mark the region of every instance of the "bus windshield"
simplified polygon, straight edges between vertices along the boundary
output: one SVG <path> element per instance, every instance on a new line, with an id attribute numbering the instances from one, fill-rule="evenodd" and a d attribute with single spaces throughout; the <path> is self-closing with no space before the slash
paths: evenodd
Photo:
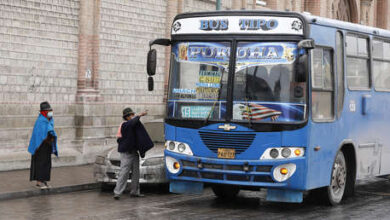
<path id="1" fill-rule="evenodd" d="M 298 50 L 295 42 L 238 42 L 235 61 L 230 61 L 231 46 L 229 42 L 177 42 L 172 45 L 171 69 L 169 85 L 167 115 L 171 119 L 212 120 L 225 121 L 227 112 L 227 86 L 229 74 L 229 63 L 235 62 L 235 71 L 233 88 L 233 103 L 231 103 L 233 111 L 232 120 L 239 122 L 296 122 L 305 120 L 306 98 L 306 83 L 299 83 L 294 81 L 295 61 L 298 55 Z"/>
<path id="2" fill-rule="evenodd" d="M 296 43 L 290 42 L 239 42 L 237 48 L 236 65 L 234 80 L 233 103 L 233 120 L 257 122 L 268 121 L 279 122 L 302 121 L 305 117 L 306 100 L 305 93 L 306 83 L 299 83 L 294 80 L 295 62 L 298 52 Z"/>
<path id="3" fill-rule="evenodd" d="M 168 98 L 168 117 L 180 119 L 207 119 L 224 120 L 226 113 L 226 105 L 227 85 L 230 49 L 230 43 L 224 42 L 181 42 L 172 45 L 171 69 Z"/>

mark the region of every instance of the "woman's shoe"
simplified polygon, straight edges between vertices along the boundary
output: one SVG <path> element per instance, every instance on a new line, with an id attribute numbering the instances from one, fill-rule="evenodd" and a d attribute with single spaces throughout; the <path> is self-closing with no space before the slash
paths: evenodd
<path id="1" fill-rule="evenodd" d="M 50 186 L 47 182 L 44 182 L 44 184 L 46 187 L 47 188 L 51 188 L 51 184 Z"/>

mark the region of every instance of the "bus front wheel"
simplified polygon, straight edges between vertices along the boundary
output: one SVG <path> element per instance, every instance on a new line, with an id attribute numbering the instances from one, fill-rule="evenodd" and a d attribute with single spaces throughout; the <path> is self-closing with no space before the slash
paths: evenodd
<path id="1" fill-rule="evenodd" d="M 215 195 L 219 198 L 232 198 L 236 197 L 240 190 L 239 187 L 235 186 L 227 185 L 214 185 L 213 184 L 212 189 Z"/>
<path id="2" fill-rule="evenodd" d="M 344 155 L 342 151 L 339 151 L 337 154 L 332 168 L 331 181 L 329 186 L 325 188 L 326 190 L 328 202 L 332 205 L 336 205 L 340 203 L 344 195 L 346 186 L 347 178 L 347 168 L 346 161 Z"/>

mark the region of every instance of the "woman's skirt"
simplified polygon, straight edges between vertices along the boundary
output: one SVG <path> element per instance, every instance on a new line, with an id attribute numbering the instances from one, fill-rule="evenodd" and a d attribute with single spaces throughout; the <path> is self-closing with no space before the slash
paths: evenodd
<path id="1" fill-rule="evenodd" d="M 36 151 L 34 155 L 33 154 L 31 159 L 30 176 L 30 181 L 50 181 L 51 163 L 51 157 L 52 149 L 50 145 L 44 142 L 40 145 L 40 146 Z"/>

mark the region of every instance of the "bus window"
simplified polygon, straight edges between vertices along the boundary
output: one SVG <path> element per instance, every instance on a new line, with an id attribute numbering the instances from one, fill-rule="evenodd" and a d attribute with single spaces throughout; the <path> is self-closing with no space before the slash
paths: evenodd
<path id="1" fill-rule="evenodd" d="M 264 121 L 287 122 L 300 121 L 304 120 L 306 104 L 304 92 L 294 92 L 304 90 L 306 83 L 295 83 L 295 70 L 294 65 L 298 52 L 297 46 L 295 42 L 239 42 L 237 48 L 236 69 L 234 78 L 233 99 L 233 120 L 242 121 L 262 122 Z"/>
<path id="2" fill-rule="evenodd" d="M 370 89 L 369 76 L 369 67 L 368 42 L 366 38 L 364 38 L 353 36 L 348 36 L 346 37 L 347 65 L 347 81 L 349 89 Z"/>
<path id="3" fill-rule="evenodd" d="M 337 114 L 340 118 L 343 107 L 344 99 L 344 53 L 343 36 L 341 32 L 337 32 L 336 37 L 337 58 L 337 83 L 338 87 L 337 92 L 337 104 L 338 102 L 337 109 Z"/>
<path id="4" fill-rule="evenodd" d="M 373 43 L 373 78 L 375 89 L 379 91 L 390 91 L 390 74 L 388 70 L 390 69 L 390 43 L 385 42 L 377 40 L 374 40 Z"/>
<path id="5" fill-rule="evenodd" d="M 170 85 L 168 93 L 168 117 L 178 119 L 197 119 L 201 120 L 208 119 L 220 120 L 225 118 L 226 114 L 226 98 L 228 71 L 230 48 L 230 44 L 226 42 L 178 42 L 172 45 L 172 61 L 170 77 Z"/>
<path id="6" fill-rule="evenodd" d="M 314 121 L 326 121 L 334 119 L 333 104 L 333 93 L 334 89 L 333 76 L 333 71 L 332 52 L 330 49 L 322 48 L 317 48 L 312 51 L 312 117 Z"/>

